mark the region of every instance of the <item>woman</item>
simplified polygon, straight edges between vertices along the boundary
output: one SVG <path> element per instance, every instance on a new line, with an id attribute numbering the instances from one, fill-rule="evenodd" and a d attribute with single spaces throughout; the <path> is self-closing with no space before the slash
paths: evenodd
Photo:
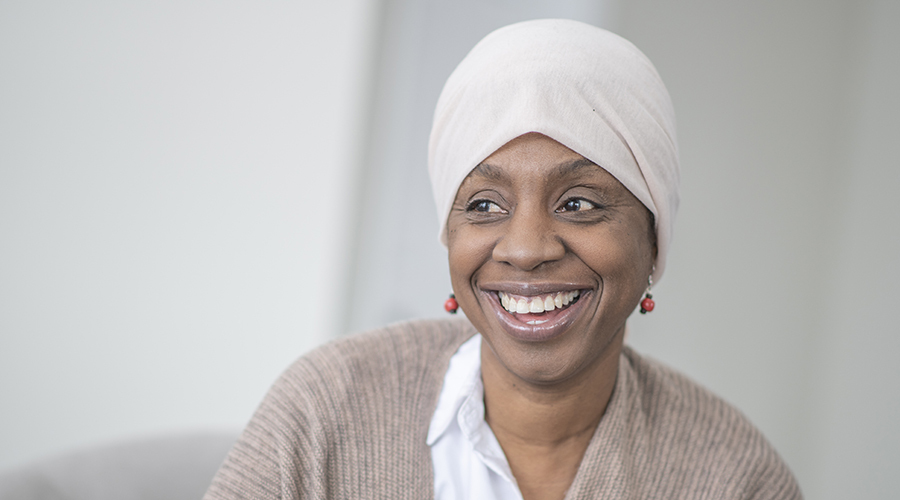
<path id="1" fill-rule="evenodd" d="M 273 387 L 214 480 L 206 498 L 477 498 L 481 499 L 644 498 L 801 498 L 795 480 L 769 444 L 737 411 L 682 376 L 623 347 L 625 321 L 635 309 L 652 310 L 650 287 L 663 273 L 678 196 L 678 168 L 672 105 L 653 65 L 630 43 L 608 32 L 573 21 L 541 20 L 504 27 L 482 40 L 451 75 L 438 102 L 429 150 L 429 165 L 455 296 L 467 319 L 404 323 L 329 344 L 298 360 Z"/>

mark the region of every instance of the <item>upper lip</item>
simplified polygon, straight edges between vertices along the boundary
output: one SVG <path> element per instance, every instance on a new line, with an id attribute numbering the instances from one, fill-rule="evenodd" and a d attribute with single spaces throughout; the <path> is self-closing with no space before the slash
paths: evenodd
<path id="1" fill-rule="evenodd" d="M 504 292 L 521 296 L 535 296 L 560 292 L 590 289 L 593 287 L 587 285 L 568 282 L 493 282 L 479 285 L 482 290 L 494 292 Z"/>

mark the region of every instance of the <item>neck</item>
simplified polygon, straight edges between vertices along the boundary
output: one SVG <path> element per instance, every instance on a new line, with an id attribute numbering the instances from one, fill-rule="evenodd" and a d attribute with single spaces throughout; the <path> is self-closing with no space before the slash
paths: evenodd
<path id="1" fill-rule="evenodd" d="M 620 332 L 595 362 L 570 379 L 552 384 L 529 383 L 508 371 L 499 361 L 489 346 L 482 344 L 482 374 L 484 386 L 485 418 L 503 449 L 525 499 L 536 498 L 562 498 L 574 478 L 583 456 L 612 396 L 616 381 L 623 336 Z"/>
<path id="2" fill-rule="evenodd" d="M 535 443 L 553 444 L 587 432 L 591 434 L 603 415 L 612 394 L 617 376 L 619 358 L 622 348 L 622 335 L 617 335 L 604 352 L 593 364 L 569 379 L 553 384 L 536 384 L 522 379 L 511 373 L 500 363 L 489 346 L 482 344 L 482 372 L 485 394 L 486 419 L 496 434 L 498 431 Z"/>

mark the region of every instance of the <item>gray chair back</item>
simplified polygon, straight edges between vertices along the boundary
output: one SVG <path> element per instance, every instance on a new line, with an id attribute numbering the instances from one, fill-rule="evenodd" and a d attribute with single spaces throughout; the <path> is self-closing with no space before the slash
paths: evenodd
<path id="1" fill-rule="evenodd" d="M 200 500 L 212 478 L 237 438 L 238 432 L 208 432 L 161 436 L 82 450 L 0 472 L 0 500 Z"/>

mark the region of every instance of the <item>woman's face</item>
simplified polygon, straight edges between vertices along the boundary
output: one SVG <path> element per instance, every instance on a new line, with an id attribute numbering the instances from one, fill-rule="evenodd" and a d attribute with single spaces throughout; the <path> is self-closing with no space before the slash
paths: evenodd
<path id="1" fill-rule="evenodd" d="M 492 356 L 484 359 L 499 362 L 505 370 L 524 380 L 541 385 L 567 380 L 595 366 L 620 346 L 626 320 L 640 300 L 651 272 L 656 253 L 648 210 L 611 174 L 554 140 L 535 132 L 513 139 L 482 162 L 462 183 L 448 219 L 449 263 L 453 288 L 462 309 L 490 346 Z"/>

